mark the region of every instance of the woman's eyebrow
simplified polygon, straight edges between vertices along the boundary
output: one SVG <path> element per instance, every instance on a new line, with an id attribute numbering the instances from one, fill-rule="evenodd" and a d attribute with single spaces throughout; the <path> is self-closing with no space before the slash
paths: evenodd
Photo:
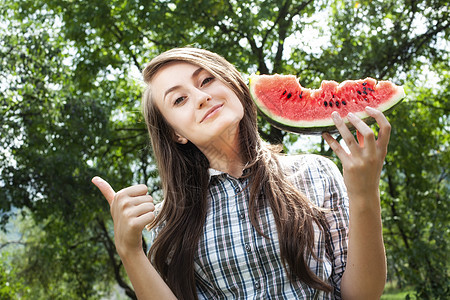
<path id="1" fill-rule="evenodd" d="M 191 77 L 192 78 L 197 77 L 195 76 L 199 76 L 197 75 L 204 70 L 202 67 L 200 67 L 195 71 L 194 71 Z"/>
<path id="2" fill-rule="evenodd" d="M 171 92 L 181 87 L 181 85 L 174 85 L 176 86 L 171 87 L 165 91 L 163 99 Z M 199 75 L 198 74 L 204 70 L 202 67 L 200 67 L 194 71 L 191 76 L 191 78 L 194 78 Z"/>

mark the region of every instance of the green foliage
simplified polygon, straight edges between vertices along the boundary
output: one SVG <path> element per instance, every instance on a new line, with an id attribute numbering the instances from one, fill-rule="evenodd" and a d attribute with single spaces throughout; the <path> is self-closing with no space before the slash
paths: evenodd
<path id="1" fill-rule="evenodd" d="M 383 294 L 380 299 L 383 300 L 406 300 L 404 299 L 411 300 L 416 300 L 417 298 L 413 295 L 414 293 L 412 289 L 407 287 L 407 288 L 400 289 L 392 282 L 391 282 L 387 284 Z"/>
<path id="2" fill-rule="evenodd" d="M 448 181 L 449 154 L 448 149 L 450 142 L 449 130 L 450 120 L 448 114 L 450 110 L 448 77 L 437 84 L 442 88 L 438 91 L 426 87 L 414 86 L 409 91 L 409 100 L 392 113 L 392 117 L 396 125 L 393 129 L 382 185 L 383 189 L 382 196 L 386 246 L 388 250 L 389 265 L 392 277 L 398 281 L 400 285 L 414 285 L 419 299 L 445 299 L 449 294 L 450 279 L 447 272 L 449 265 L 447 257 L 450 250 L 448 241 L 450 237 L 448 219 L 450 187 Z"/>
<path id="3" fill-rule="evenodd" d="M 0 299 L 8 300 L 17 299 L 17 295 L 20 293 L 18 292 L 24 288 L 20 281 L 17 283 L 17 277 L 14 273 L 14 269 L 8 266 L 7 261 L 6 263 L 7 258 L 10 254 L 3 250 L 0 254 Z"/>
<path id="4" fill-rule="evenodd" d="M 14 260 L 13 268 L 0 263 L 0 281 L 3 287 L 4 278 L 15 278 L 7 288 L 0 290 L 0 298 L 22 294 L 26 299 L 69 298 L 96 299 L 107 294 L 113 284 L 119 285 L 130 298 L 135 297 L 114 248 L 108 205 L 89 182 L 94 175 L 104 176 L 117 189 L 136 183 L 147 183 L 157 199 L 161 191 L 156 167 L 150 152 L 146 130 L 140 111 L 141 81 L 137 74 L 151 57 L 169 48 L 188 45 L 203 47 L 219 53 L 236 65 L 245 75 L 255 72 L 297 74 L 304 86 L 317 87 L 322 79 L 344 80 L 368 76 L 392 80 L 405 85 L 408 97 L 389 117 L 393 127 L 391 142 L 381 186 L 385 238 L 389 265 L 389 278 L 402 286 L 412 286 L 420 299 L 444 299 L 448 294 L 448 212 L 449 120 L 450 79 L 448 74 L 450 21 L 447 2 L 437 0 L 407 1 L 239 1 L 79 0 L 0 0 L 0 112 L 0 225 L 4 226 L 17 211 L 26 216 L 21 227 L 23 247 L 9 254 L 8 262 Z M 285 141 L 286 152 L 306 138 L 282 132 L 259 119 L 261 136 L 271 143 Z M 330 156 L 331 152 L 323 142 L 314 146 L 300 146 L 302 151 L 318 152 Z"/>

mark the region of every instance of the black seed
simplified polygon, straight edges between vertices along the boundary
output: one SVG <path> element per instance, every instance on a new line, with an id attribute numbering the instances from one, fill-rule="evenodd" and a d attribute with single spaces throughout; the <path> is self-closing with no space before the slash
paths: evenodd
<path id="1" fill-rule="evenodd" d="M 358 89 L 357 93 L 360 95 L 362 94 Z"/>
<path id="2" fill-rule="evenodd" d="M 337 101 L 335 103 L 337 108 L 338 106 L 339 108 L 339 102 Z"/>
<path id="3" fill-rule="evenodd" d="M 287 98 L 288 99 L 292 96 L 291 93 L 288 93 Z"/>
<path id="4" fill-rule="evenodd" d="M 362 92 L 366 95 L 369 94 L 365 91 Z"/>
<path id="5" fill-rule="evenodd" d="M 324 101 L 324 106 L 327 107 L 328 106 L 328 102 L 326 101 Z"/>
<path id="6" fill-rule="evenodd" d="M 285 90 L 282 95 L 285 95 L 287 91 Z"/>
<path id="7" fill-rule="evenodd" d="M 364 92 L 366 90 L 368 89 L 365 87 L 363 87 Z"/>
<path id="8" fill-rule="evenodd" d="M 365 82 L 362 84 L 363 86 L 367 85 L 367 82 Z"/>
<path id="9" fill-rule="evenodd" d="M 368 88 L 369 91 L 374 92 L 374 90 L 370 88 Z"/>
<path id="10" fill-rule="evenodd" d="M 329 106 L 332 107 L 333 106 L 333 102 L 331 101 L 329 101 Z"/>
<path id="11" fill-rule="evenodd" d="M 333 93 L 332 97 L 335 98 L 335 95 Z"/>
<path id="12" fill-rule="evenodd" d="M 343 105 L 346 105 L 346 101 L 344 99 L 342 102 Z"/>
<path id="13" fill-rule="evenodd" d="M 366 101 L 368 101 L 368 99 L 366 98 L 363 99 Z"/>
<path id="14" fill-rule="evenodd" d="M 302 95 L 300 93 L 299 98 L 302 99 Z"/>

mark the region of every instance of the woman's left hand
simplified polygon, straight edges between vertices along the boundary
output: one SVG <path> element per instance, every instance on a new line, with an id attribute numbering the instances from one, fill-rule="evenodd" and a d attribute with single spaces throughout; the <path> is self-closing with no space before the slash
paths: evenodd
<path id="1" fill-rule="evenodd" d="M 336 126 L 347 146 L 350 152 L 349 154 L 329 133 L 323 133 L 323 137 L 342 162 L 344 179 L 347 189 L 350 198 L 362 198 L 369 193 L 379 193 L 379 186 L 380 176 L 383 164 L 387 151 L 391 128 L 390 124 L 385 117 L 383 113 L 370 107 L 366 107 L 367 114 L 375 119 L 380 127 L 377 139 L 372 129 L 359 118 L 350 112 L 347 116 L 348 120 L 357 130 L 357 141 L 346 125 L 343 120 L 337 112 L 332 112 L 332 117 Z"/>

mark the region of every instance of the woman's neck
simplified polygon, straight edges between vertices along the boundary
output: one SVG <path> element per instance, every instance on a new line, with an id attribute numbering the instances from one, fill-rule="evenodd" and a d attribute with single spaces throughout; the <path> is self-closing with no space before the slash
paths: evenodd
<path id="1" fill-rule="evenodd" d="M 227 134 L 222 135 L 210 142 L 207 146 L 200 149 L 207 158 L 210 164 L 210 167 L 219 171 L 225 172 L 234 177 L 237 178 L 241 177 L 245 164 L 240 147 L 239 136 L 236 128 L 236 134 Z"/>

